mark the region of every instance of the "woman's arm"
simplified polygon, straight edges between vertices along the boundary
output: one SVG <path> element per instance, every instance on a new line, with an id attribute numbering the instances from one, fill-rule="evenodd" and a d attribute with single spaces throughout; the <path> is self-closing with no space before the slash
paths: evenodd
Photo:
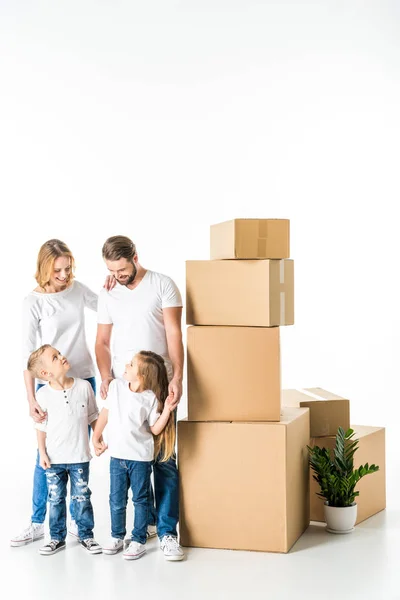
<path id="1" fill-rule="evenodd" d="M 30 410 L 30 416 L 38 423 L 42 422 L 46 416 L 37 402 L 35 395 L 35 379 L 27 369 L 27 365 L 28 359 L 32 351 L 36 350 L 37 346 L 37 333 L 39 325 L 39 319 L 37 309 L 33 306 L 28 298 L 26 298 L 23 305 L 22 326 L 22 364 L 24 381 Z"/>

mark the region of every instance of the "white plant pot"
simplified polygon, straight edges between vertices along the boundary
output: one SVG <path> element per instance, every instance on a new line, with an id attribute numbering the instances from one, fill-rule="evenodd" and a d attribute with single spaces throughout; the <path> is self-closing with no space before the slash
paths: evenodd
<path id="1" fill-rule="evenodd" d="M 327 500 L 324 504 L 324 512 L 327 525 L 327 531 L 338 534 L 343 534 L 353 532 L 357 517 L 357 504 L 355 503 L 348 507 L 335 507 L 329 506 Z"/>

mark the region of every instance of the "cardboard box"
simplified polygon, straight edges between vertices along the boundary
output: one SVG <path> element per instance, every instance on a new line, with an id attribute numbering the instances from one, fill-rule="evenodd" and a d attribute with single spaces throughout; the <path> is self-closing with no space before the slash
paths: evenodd
<path id="1" fill-rule="evenodd" d="M 292 259 L 280 260 L 186 261 L 186 289 L 187 323 L 195 325 L 258 326 L 270 327 L 268 326 L 290 325 L 294 323 L 294 268 Z"/>
<path id="2" fill-rule="evenodd" d="M 210 259 L 277 259 L 290 258 L 290 221 L 286 219 L 236 219 L 210 226 Z"/>
<path id="3" fill-rule="evenodd" d="M 377 464 L 380 470 L 363 478 L 355 488 L 360 492 L 360 496 L 356 498 L 357 508 L 357 524 L 386 508 L 385 448 L 385 429 L 381 427 L 374 427 L 351 425 L 352 429 L 356 432 L 356 436 L 359 440 L 359 446 L 354 457 L 354 465 L 356 469 L 362 464 Z M 323 509 L 324 500 L 318 497 L 319 487 L 313 476 L 310 468 L 310 518 L 314 521 L 325 521 Z M 312 438 L 310 445 L 333 449 L 335 445 L 335 437 L 327 437 L 323 438 Z"/>
<path id="4" fill-rule="evenodd" d="M 281 423 L 269 423 L 194 422 L 185 420 L 178 422 L 178 458 L 180 482 L 180 538 L 183 546 L 278 552 L 287 552 L 309 525 L 309 483 L 308 460 L 306 446 L 309 440 L 309 422 L 308 409 L 294 408 L 285 410 Z"/>
<path id="5" fill-rule="evenodd" d="M 246 327 L 192 326 L 187 331 L 188 381 L 188 419 L 192 421 L 279 421 L 281 404 L 280 397 L 280 342 L 279 327 Z"/>
<path id="6" fill-rule="evenodd" d="M 335 436 L 340 425 L 346 431 L 350 426 L 350 405 L 349 400 L 320 388 L 309 388 L 298 390 L 294 389 L 282 390 L 282 405 L 287 406 L 309 407 L 310 411 L 310 437 Z"/>

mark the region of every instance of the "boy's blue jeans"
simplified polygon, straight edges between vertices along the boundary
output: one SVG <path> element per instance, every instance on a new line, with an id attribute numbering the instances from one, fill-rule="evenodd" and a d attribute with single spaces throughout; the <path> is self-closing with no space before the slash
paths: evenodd
<path id="1" fill-rule="evenodd" d="M 109 496 L 111 519 L 111 534 L 113 538 L 124 539 L 126 532 L 126 512 L 129 486 L 132 491 L 132 498 L 134 505 L 134 526 L 131 535 L 131 539 L 142 544 L 146 544 L 147 534 L 147 527 L 149 519 L 149 492 L 151 469 L 152 461 L 146 461 L 124 460 L 112 457 L 110 458 L 110 496 Z"/>
<path id="2" fill-rule="evenodd" d="M 71 490 L 71 503 L 73 507 L 74 516 L 78 527 L 79 538 L 82 540 L 93 537 L 94 519 L 93 509 L 90 498 L 91 492 L 88 486 L 89 476 L 89 462 L 84 463 L 68 464 L 53 464 L 50 468 L 45 471 L 48 489 L 49 515 L 50 535 L 52 540 L 64 541 L 67 535 L 66 518 L 66 501 L 68 477 L 70 478 Z"/>
<path id="3" fill-rule="evenodd" d="M 44 523 L 46 515 L 48 491 L 45 470 L 40 465 L 40 461 L 39 452 L 37 452 L 33 483 L 32 506 L 32 515 L 31 519 L 32 523 Z M 96 385 L 95 376 L 87 379 L 91 385 L 94 392 L 96 395 Z M 74 506 L 72 502 L 70 502 L 70 511 L 71 519 L 75 520 L 74 511 Z M 36 390 L 40 389 L 45 384 L 38 384 Z"/>

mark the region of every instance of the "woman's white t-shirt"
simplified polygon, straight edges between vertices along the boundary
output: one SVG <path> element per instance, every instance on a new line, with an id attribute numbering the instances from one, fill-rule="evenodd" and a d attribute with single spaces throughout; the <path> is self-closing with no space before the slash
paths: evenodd
<path id="1" fill-rule="evenodd" d="M 154 460 L 154 445 L 153 436 L 149 428 L 155 424 L 160 415 L 157 409 L 158 402 L 154 393 L 150 390 L 138 393 L 130 391 L 129 382 L 121 379 L 115 379 L 110 383 L 107 398 L 103 405 L 108 411 L 108 420 L 106 437 L 109 451 L 111 456 L 122 460 L 150 461 Z"/>
<path id="2" fill-rule="evenodd" d="M 61 352 L 68 360 L 71 366 L 68 376 L 86 379 L 95 375 L 94 364 L 86 341 L 84 308 L 87 307 L 96 312 L 98 296 L 87 287 L 74 279 L 70 286 L 64 290 L 56 293 L 41 293 L 33 291 L 24 299 L 23 310 L 23 370 L 27 369 L 27 362 L 31 353 L 43 344 L 49 344 Z"/>
<path id="3" fill-rule="evenodd" d="M 182 307 L 182 299 L 179 291 L 172 279 L 165 275 L 148 270 L 136 288 L 132 289 L 118 283 L 111 291 L 100 290 L 98 306 L 98 324 L 113 324 L 112 336 L 113 340 L 112 361 L 113 372 L 115 377 L 122 377 L 125 370 L 125 365 L 131 361 L 134 355 L 141 350 L 152 351 L 163 357 L 169 378 L 172 376 L 172 365 L 169 356 L 163 314 L 163 308 Z"/>

